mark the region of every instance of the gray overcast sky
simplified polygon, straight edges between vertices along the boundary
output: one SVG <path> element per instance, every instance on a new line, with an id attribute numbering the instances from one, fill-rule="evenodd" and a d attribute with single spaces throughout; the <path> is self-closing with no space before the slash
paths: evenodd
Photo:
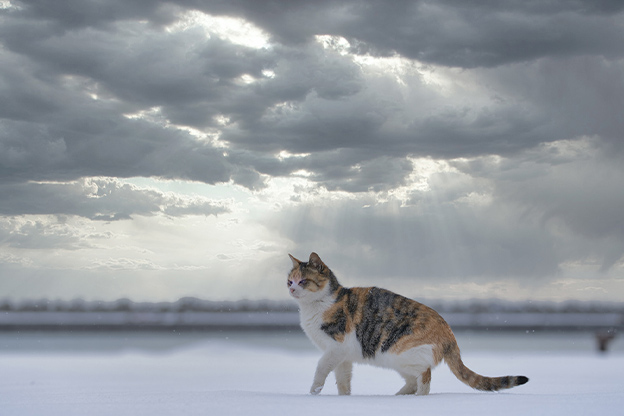
<path id="1" fill-rule="evenodd" d="M 303 259 L 316 250 L 346 286 L 379 285 L 419 298 L 465 298 L 623 300 L 624 285 L 624 3 L 620 1 L 311 1 L 12 1 L 1 0 L 0 13 L 0 297 L 171 300 L 187 295 L 210 299 L 285 298 L 284 279 L 290 265 L 287 252 Z"/>

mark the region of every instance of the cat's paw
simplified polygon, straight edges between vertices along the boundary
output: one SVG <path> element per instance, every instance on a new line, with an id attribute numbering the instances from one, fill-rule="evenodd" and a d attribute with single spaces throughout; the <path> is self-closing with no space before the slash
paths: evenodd
<path id="1" fill-rule="evenodd" d="M 313 385 L 310 390 L 310 394 L 314 395 L 318 395 L 322 391 L 323 387 L 322 385 L 318 386 L 315 386 Z"/>

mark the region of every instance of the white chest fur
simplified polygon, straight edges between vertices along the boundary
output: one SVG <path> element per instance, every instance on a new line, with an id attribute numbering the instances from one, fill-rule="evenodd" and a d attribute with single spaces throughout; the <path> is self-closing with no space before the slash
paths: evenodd
<path id="1" fill-rule="evenodd" d="M 363 362 L 361 347 L 353 332 L 346 334 L 342 341 L 336 341 L 322 329 L 323 321 L 323 314 L 333 303 L 333 299 L 328 299 L 327 301 L 304 304 L 300 304 L 300 314 L 301 326 L 308 337 L 318 348 L 325 352 L 329 350 L 332 350 L 352 362 Z"/>
<path id="2" fill-rule="evenodd" d="M 330 348 L 336 342 L 321 329 L 323 322 L 323 314 L 332 304 L 334 300 L 328 299 L 308 303 L 300 302 L 300 322 L 302 328 L 310 340 L 320 349 L 324 351 Z"/>

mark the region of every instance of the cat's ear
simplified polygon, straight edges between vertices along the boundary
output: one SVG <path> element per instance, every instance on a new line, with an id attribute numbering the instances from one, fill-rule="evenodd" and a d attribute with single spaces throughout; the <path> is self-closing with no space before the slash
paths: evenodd
<path id="1" fill-rule="evenodd" d="M 293 267 L 299 267 L 299 266 L 301 262 L 290 254 L 289 255 L 289 256 L 293 264 Z"/>
<path id="2" fill-rule="evenodd" d="M 316 253 L 312 252 L 309 259 L 309 264 L 316 268 L 317 270 L 322 271 L 327 267 Z"/>

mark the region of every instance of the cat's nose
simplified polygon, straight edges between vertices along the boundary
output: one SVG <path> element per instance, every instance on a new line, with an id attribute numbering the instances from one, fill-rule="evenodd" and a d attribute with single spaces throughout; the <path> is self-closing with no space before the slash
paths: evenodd
<path id="1" fill-rule="evenodd" d="M 293 287 L 292 287 L 288 290 L 290 290 L 290 293 L 294 293 L 295 292 L 295 288 Z"/>

